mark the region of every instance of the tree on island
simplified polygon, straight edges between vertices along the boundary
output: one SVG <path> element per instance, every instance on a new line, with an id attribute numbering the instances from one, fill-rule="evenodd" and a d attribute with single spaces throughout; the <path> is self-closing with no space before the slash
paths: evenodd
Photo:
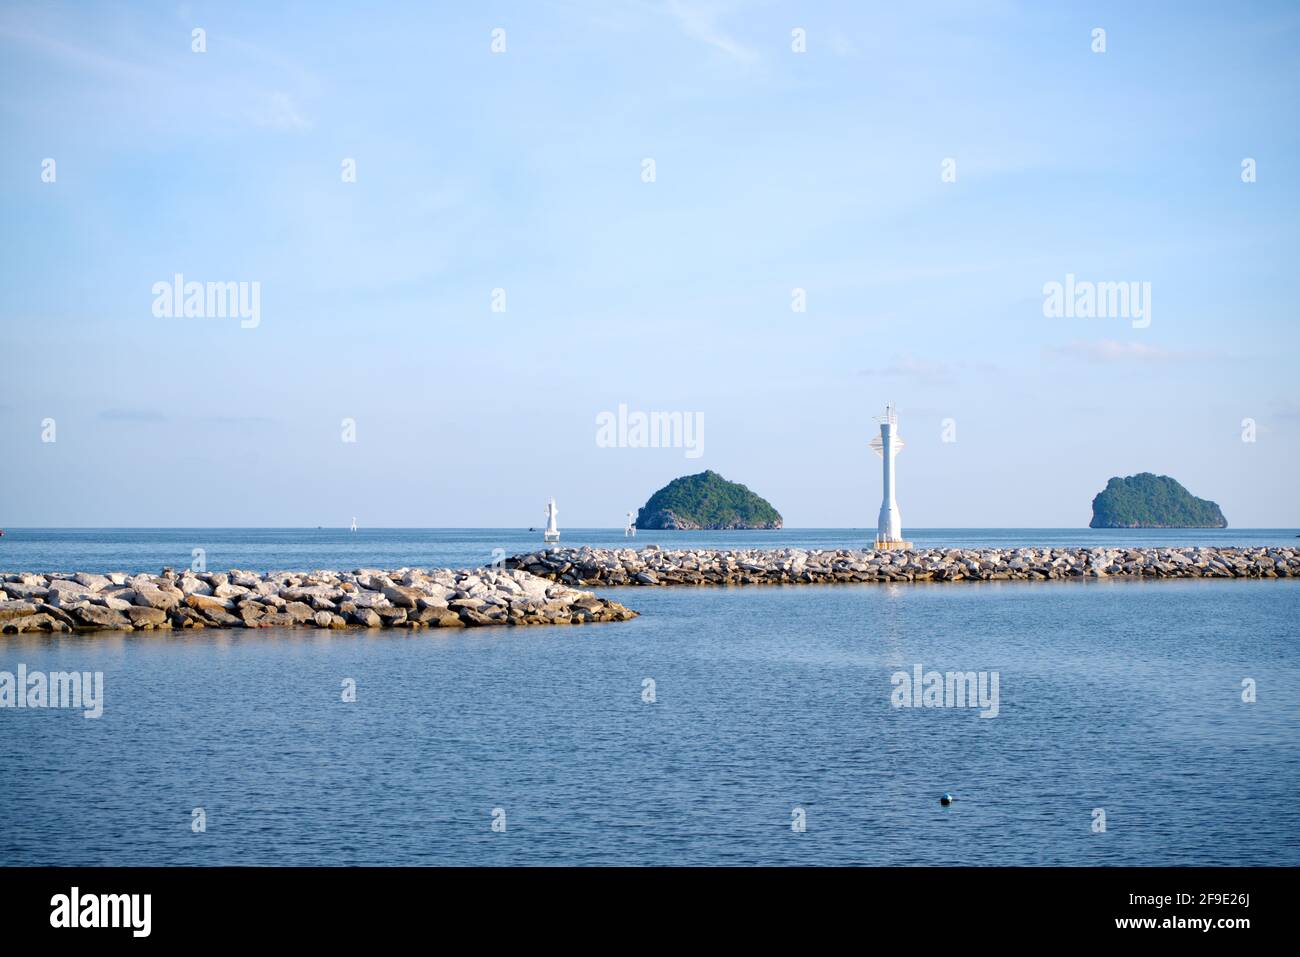
<path id="1" fill-rule="evenodd" d="M 1093 500 L 1093 514 L 1089 528 L 1227 528 L 1226 520 L 1217 503 L 1193 496 L 1178 482 L 1171 477 L 1145 472 L 1124 478 L 1112 477 L 1105 488 Z"/>
<path id="2" fill-rule="evenodd" d="M 716 472 L 708 471 L 677 478 L 655 493 L 637 515 L 636 524 L 637 529 L 693 530 L 778 529 L 783 528 L 783 518 L 769 503 L 743 485 L 726 480 Z"/>

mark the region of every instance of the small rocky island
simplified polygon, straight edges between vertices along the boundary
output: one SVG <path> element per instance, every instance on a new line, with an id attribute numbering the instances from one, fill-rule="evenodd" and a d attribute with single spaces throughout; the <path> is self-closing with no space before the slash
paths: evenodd
<path id="1" fill-rule="evenodd" d="M 637 529 L 680 530 L 781 529 L 784 520 L 772 505 L 743 485 L 728 481 L 716 472 L 707 471 L 678 478 L 656 492 L 639 511 L 635 522 Z"/>
<path id="2" fill-rule="evenodd" d="M 1146 472 L 1124 478 L 1112 477 L 1105 488 L 1092 500 L 1093 513 L 1089 528 L 1227 528 L 1227 522 L 1217 503 L 1195 497 L 1177 481 L 1170 477 Z"/>

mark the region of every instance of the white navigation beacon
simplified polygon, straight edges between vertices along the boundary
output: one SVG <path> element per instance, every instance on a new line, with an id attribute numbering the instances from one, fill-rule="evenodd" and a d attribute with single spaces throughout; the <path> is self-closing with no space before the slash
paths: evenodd
<path id="1" fill-rule="evenodd" d="M 544 533 L 544 542 L 558 542 L 560 538 L 560 533 L 557 526 L 557 520 L 558 510 L 556 506 L 555 499 L 551 498 L 548 503 L 546 509 L 547 524 Z"/>
<path id="2" fill-rule="evenodd" d="M 636 526 L 633 512 L 629 511 L 627 514 L 627 521 L 624 532 L 625 532 L 625 537 L 635 537 L 636 533 Z"/>
<path id="3" fill-rule="evenodd" d="M 876 550 L 896 550 L 911 549 L 912 543 L 902 539 L 901 519 L 895 495 L 894 458 L 905 445 L 897 433 L 898 421 L 895 407 L 891 404 L 886 407 L 884 416 L 879 418 L 880 433 L 871 440 L 870 447 L 883 459 L 883 474 L 882 503 L 880 508 L 875 546 Z"/>

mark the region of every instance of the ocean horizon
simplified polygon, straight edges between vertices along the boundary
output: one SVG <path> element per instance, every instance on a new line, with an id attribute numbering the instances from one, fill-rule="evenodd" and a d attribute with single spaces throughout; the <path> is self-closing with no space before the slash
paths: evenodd
<path id="1" fill-rule="evenodd" d="M 470 568 L 491 564 L 494 560 L 546 548 L 540 528 L 374 528 L 214 528 L 6 528 L 0 543 L 0 573 L 35 572 L 154 572 L 191 567 L 200 549 L 204 567 L 214 570 L 239 569 L 288 570 L 424 567 Z M 1295 545 L 1300 529 L 1189 529 L 979 528 L 908 528 L 909 538 L 917 548 L 1114 547 L 1243 547 Z M 621 528 L 564 528 L 560 546 L 622 547 L 810 549 L 871 548 L 875 528 L 788 528 L 776 530 L 686 531 L 639 530 L 635 537 L 627 537 Z"/>

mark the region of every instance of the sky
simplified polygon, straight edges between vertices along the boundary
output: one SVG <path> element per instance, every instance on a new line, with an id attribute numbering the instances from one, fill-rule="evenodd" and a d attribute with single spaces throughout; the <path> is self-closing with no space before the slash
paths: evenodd
<path id="1" fill-rule="evenodd" d="M 887 401 L 899 409 L 898 500 L 904 527 L 1080 527 L 1109 476 L 1155 471 L 1218 503 L 1233 527 L 1300 527 L 1297 267 L 1300 208 L 1300 7 L 1289 3 L 844 3 L 553 0 L 527 3 L 5 3 L 0 21 L 0 527 L 311 526 L 540 526 L 547 498 L 558 499 L 562 527 L 614 527 L 670 479 L 710 468 L 768 498 L 791 527 L 875 527 L 881 466 L 868 446 Z M 597 421 L 623 404 L 631 413 L 680 412 L 703 425 L 697 448 L 651 448 L 599 441 Z M 258 284 L 257 318 L 159 315 L 155 285 L 184 282 Z M 1134 283 L 1129 315 L 1049 315 L 1047 288 L 1074 283 Z"/>

